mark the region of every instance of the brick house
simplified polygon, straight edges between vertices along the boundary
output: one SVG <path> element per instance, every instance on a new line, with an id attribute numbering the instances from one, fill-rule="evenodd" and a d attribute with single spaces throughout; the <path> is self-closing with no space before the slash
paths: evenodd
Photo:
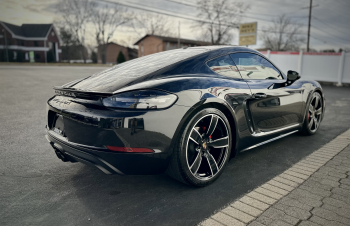
<path id="1" fill-rule="evenodd" d="M 107 45 L 105 52 L 105 61 L 104 58 L 104 54 L 102 50 L 103 47 L 105 47 L 101 45 L 98 47 L 97 62 L 99 63 L 116 64 L 117 62 L 117 58 L 120 52 L 122 52 L 125 58 L 125 61 L 132 60 L 132 59 L 137 58 L 137 49 L 135 49 L 119 45 L 119 44 L 112 42 L 109 43 L 105 45 Z"/>
<path id="2" fill-rule="evenodd" d="M 179 48 L 186 47 L 202 46 L 213 45 L 209 42 L 200 41 L 185 39 L 180 39 L 180 46 L 178 46 L 178 38 L 169 37 L 154 35 L 145 35 L 145 36 L 138 40 L 134 45 L 139 45 L 138 54 L 139 57 L 144 56 L 155 53 Z"/>
<path id="3" fill-rule="evenodd" d="M 59 62 L 61 58 L 60 56 L 61 52 L 60 46 L 62 42 L 61 41 L 53 25 L 54 24 L 23 24 L 19 26 L 0 21 L 0 61 L 21 62 L 30 62 L 30 52 L 34 52 L 34 58 L 35 62 Z"/>

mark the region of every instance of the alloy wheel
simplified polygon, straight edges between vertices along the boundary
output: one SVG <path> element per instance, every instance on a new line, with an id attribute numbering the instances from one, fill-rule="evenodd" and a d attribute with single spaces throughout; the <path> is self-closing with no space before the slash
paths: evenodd
<path id="1" fill-rule="evenodd" d="M 322 111 L 323 109 L 322 104 L 322 100 L 319 95 L 314 95 L 313 98 L 310 103 L 308 113 L 308 127 L 311 132 L 315 132 L 318 128 L 320 124 L 322 116 Z"/>
<path id="2" fill-rule="evenodd" d="M 226 160 L 230 141 L 229 133 L 225 121 L 219 116 L 215 114 L 208 114 L 199 119 L 195 124 L 191 131 L 187 140 L 186 155 L 187 165 L 193 176 L 201 180 L 208 180 L 212 178 L 221 171 L 223 167 Z"/>

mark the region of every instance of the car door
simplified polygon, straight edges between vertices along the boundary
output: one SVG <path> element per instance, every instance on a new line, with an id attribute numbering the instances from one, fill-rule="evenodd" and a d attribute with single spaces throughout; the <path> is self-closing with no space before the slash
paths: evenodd
<path id="1" fill-rule="evenodd" d="M 251 117 L 251 132 L 256 135 L 261 134 L 270 133 L 299 125 L 302 120 L 301 116 L 302 100 L 302 95 L 303 89 L 297 85 L 288 84 L 285 77 L 273 64 L 263 57 L 257 54 L 245 52 L 235 53 L 230 55 L 237 67 L 243 79 L 246 81 L 250 88 L 252 93 L 252 98 L 246 101 L 246 108 L 248 117 Z"/>
<path id="2" fill-rule="evenodd" d="M 220 56 L 210 60 L 207 62 L 207 66 L 214 72 L 227 78 L 227 79 L 221 81 L 220 85 L 214 85 L 208 89 L 210 94 L 226 101 L 232 108 L 235 111 L 237 123 L 238 134 L 244 134 L 243 137 L 250 133 L 249 132 L 246 116 L 244 112 L 244 104 L 251 96 L 251 91 L 247 83 L 241 76 L 237 68 L 228 53 L 227 55 Z"/>

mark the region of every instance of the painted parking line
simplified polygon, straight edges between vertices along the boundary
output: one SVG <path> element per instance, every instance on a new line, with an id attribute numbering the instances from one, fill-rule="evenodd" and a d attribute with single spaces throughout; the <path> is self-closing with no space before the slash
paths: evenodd
<path id="1" fill-rule="evenodd" d="M 350 144 L 350 129 L 334 139 L 300 161 L 279 175 L 245 195 L 236 201 L 223 208 L 210 217 L 201 222 L 199 225 L 204 226 L 229 225 L 246 225 L 253 222 L 262 214 L 269 211 L 275 211 L 273 214 L 278 214 L 275 209 L 270 209 L 275 203 L 291 193 L 302 184 L 311 176 L 320 177 L 331 180 L 331 182 L 333 178 L 317 171 L 330 160 L 337 161 L 337 154 L 340 152 Z M 289 218 L 291 219 L 283 219 L 283 223 L 289 220 L 292 225 L 295 219 Z M 337 175 L 336 170 L 332 174 Z M 303 190 L 307 194 L 307 190 Z M 302 196 L 305 194 L 299 194 Z"/>

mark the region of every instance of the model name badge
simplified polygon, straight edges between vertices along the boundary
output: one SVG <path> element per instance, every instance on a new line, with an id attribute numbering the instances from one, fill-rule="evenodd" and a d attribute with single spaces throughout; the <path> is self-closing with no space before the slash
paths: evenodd
<path id="1" fill-rule="evenodd" d="M 57 98 L 53 99 L 52 101 L 58 104 L 61 104 L 68 105 L 72 102 L 65 100 L 61 100 Z"/>
<path id="2" fill-rule="evenodd" d="M 71 92 L 63 91 L 56 90 L 55 93 L 59 95 L 69 96 L 72 97 L 76 97 L 76 95 L 75 94 Z"/>

